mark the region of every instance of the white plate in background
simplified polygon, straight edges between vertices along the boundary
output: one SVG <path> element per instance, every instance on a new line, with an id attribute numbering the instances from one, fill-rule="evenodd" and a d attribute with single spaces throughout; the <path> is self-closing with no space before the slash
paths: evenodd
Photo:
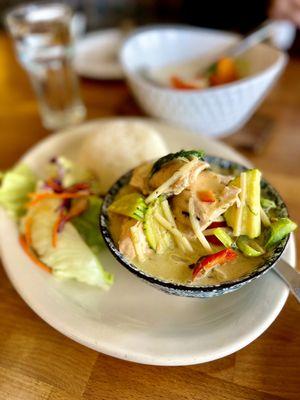
<path id="1" fill-rule="evenodd" d="M 2 260 L 10 280 L 24 301 L 43 319 L 50 325 L 65 335 L 82 344 L 103 353 L 123 359 L 146 364 L 163 365 L 187 365 L 211 361 L 228 355 L 244 347 L 265 331 L 278 315 L 284 305 L 288 295 L 288 289 L 275 273 L 270 272 L 235 292 L 209 299 L 199 299 L 185 298 L 169 295 L 159 291 L 134 276 L 117 262 L 108 250 L 104 250 L 101 259 L 106 268 L 115 274 L 115 283 L 109 292 L 70 281 L 61 282 L 37 267 L 30 261 L 19 246 L 17 226 L 2 212 L 0 223 L 0 240 Z M 103 119 L 84 124 L 50 136 L 28 151 L 22 159 L 39 172 L 52 155 L 63 154 L 75 158 L 83 138 L 102 127 L 109 119 Z M 248 164 L 244 158 L 225 144 L 148 119 L 143 119 L 159 130 L 172 151 L 184 148 L 202 148 L 208 153 Z M 295 262 L 295 244 L 292 236 L 285 252 L 285 259 L 294 266 Z"/>
<path id="2" fill-rule="evenodd" d="M 123 41 L 123 35 L 121 30 L 117 29 L 107 29 L 89 33 L 78 40 L 75 45 L 75 51 L 74 64 L 76 72 L 80 75 L 87 78 L 108 80 L 115 79 L 122 79 L 123 75 L 122 68 L 119 62 L 119 50 Z"/>

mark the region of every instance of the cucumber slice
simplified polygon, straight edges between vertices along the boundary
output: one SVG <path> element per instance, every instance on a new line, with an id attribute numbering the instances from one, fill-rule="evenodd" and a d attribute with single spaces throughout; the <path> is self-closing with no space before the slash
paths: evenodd
<path id="1" fill-rule="evenodd" d="M 144 221 L 144 230 L 147 241 L 151 249 L 152 249 L 159 254 L 163 254 L 166 250 L 174 245 L 172 237 L 168 230 L 159 224 L 154 216 L 154 213 L 158 213 L 163 216 L 163 212 L 160 199 L 158 199 L 149 206 L 145 214 Z"/>
<path id="2" fill-rule="evenodd" d="M 109 211 L 129 217 L 133 218 L 141 222 L 144 218 L 147 207 L 145 203 L 144 199 L 142 195 L 136 192 L 127 194 L 119 198 L 112 203 L 109 207 Z"/>

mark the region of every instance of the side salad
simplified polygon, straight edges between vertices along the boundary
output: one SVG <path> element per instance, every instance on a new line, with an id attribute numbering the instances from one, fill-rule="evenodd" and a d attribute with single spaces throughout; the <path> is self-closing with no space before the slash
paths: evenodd
<path id="1" fill-rule="evenodd" d="M 1 176 L 0 203 L 11 217 L 16 220 L 19 230 L 19 240 L 23 249 L 28 256 L 37 266 L 61 279 L 74 279 L 80 282 L 107 289 L 113 284 L 113 275 L 104 270 L 99 258 L 99 254 L 104 245 L 98 231 L 98 216 L 103 199 L 99 196 L 98 183 L 92 173 L 84 168 L 63 157 L 53 157 L 47 165 L 45 177 L 41 179 L 25 164 L 18 165 Z"/>

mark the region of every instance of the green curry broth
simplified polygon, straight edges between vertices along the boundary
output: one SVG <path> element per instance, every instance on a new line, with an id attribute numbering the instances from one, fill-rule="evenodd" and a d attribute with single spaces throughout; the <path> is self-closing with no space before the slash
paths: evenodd
<path id="1" fill-rule="evenodd" d="M 173 255 L 178 249 L 169 250 L 165 253 L 160 255 L 155 253 L 153 253 L 145 262 L 141 263 L 135 260 L 135 264 L 144 272 L 148 274 L 159 278 L 166 281 L 175 283 L 195 286 L 214 285 L 223 282 L 235 280 L 250 272 L 259 264 L 263 261 L 263 257 L 248 258 L 239 253 L 236 259 L 225 264 L 217 267 L 204 276 L 199 278 L 194 282 L 192 282 L 192 269 L 189 265 L 196 262 L 201 256 L 207 255 L 207 254 L 199 243 L 196 247 L 194 242 L 193 247 L 195 251 L 193 255 L 193 260 L 191 263 L 182 261 L 183 262 L 174 261 Z M 215 246 L 212 251 L 216 252 L 221 250 L 224 248 Z"/>
<path id="2" fill-rule="evenodd" d="M 196 262 L 201 257 L 207 255 L 207 253 L 198 240 L 190 240 L 194 251 L 192 254 L 184 253 L 177 247 L 169 249 L 163 254 L 151 253 L 143 263 L 135 259 L 134 263 L 142 271 L 150 275 L 166 281 L 181 284 L 197 286 L 218 284 L 222 282 L 234 280 L 246 275 L 254 269 L 258 265 L 264 261 L 264 256 L 250 258 L 243 256 L 239 251 L 236 259 L 225 264 L 218 266 L 204 276 L 199 278 L 194 282 L 192 282 L 192 269 L 190 266 Z M 120 234 L 120 227 L 124 219 L 124 217 L 111 213 L 110 218 L 110 228 L 113 239 L 117 245 Z M 211 246 L 214 253 L 223 249 L 223 246 Z"/>
<path id="3" fill-rule="evenodd" d="M 136 258 L 133 262 L 139 269 L 147 274 L 168 282 L 196 286 L 205 286 L 214 285 L 238 279 L 247 275 L 268 258 L 268 253 L 258 257 L 247 257 L 238 251 L 236 259 L 214 268 L 205 275 L 192 282 L 192 264 L 196 263 L 199 258 L 208 254 L 197 239 L 189 240 L 194 250 L 192 254 L 185 253 L 177 247 L 169 249 L 163 254 L 151 253 L 144 262 L 139 262 Z M 122 222 L 127 218 L 113 213 L 109 213 L 110 223 L 110 229 L 114 242 L 118 244 Z M 126 185 L 116 194 L 116 199 L 126 194 L 137 191 L 132 186 Z M 219 173 L 237 175 L 237 171 L 232 170 L 228 171 L 215 166 L 211 169 Z M 212 245 L 213 254 L 225 248 L 223 246 L 218 246 Z M 275 217 L 276 212 L 272 210 Z M 265 230 L 262 226 L 262 232 Z"/>

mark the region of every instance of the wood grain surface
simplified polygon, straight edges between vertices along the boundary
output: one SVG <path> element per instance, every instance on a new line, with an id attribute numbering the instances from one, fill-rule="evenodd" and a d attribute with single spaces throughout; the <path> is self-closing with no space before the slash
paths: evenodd
<path id="1" fill-rule="evenodd" d="M 1 267 L 0 279 L 0 399 L 23 400 L 75 400 L 120 399 L 125 400 L 148 399 L 221 400 L 300 399 L 300 307 L 291 296 L 278 318 L 266 332 L 254 342 L 237 353 L 217 361 L 200 365 L 184 367 L 158 367 L 139 365 L 123 361 L 97 353 L 74 342 L 53 329 L 31 311 L 15 291 Z M 271 137 L 260 155 L 245 154 L 262 170 L 267 178 L 278 188 L 289 207 L 292 217 L 300 224 L 300 61 L 292 59 L 280 81 L 258 111 L 274 120 Z M 14 58 L 9 41 L 3 34 L 0 39 L 0 169 L 9 167 L 32 145 L 49 134 L 41 125 L 34 95 L 27 77 Z M 88 109 L 88 119 L 117 115 L 142 115 L 124 82 L 101 82 L 82 80 L 82 94 Z M 299 231 L 296 239 L 299 246 Z"/>

